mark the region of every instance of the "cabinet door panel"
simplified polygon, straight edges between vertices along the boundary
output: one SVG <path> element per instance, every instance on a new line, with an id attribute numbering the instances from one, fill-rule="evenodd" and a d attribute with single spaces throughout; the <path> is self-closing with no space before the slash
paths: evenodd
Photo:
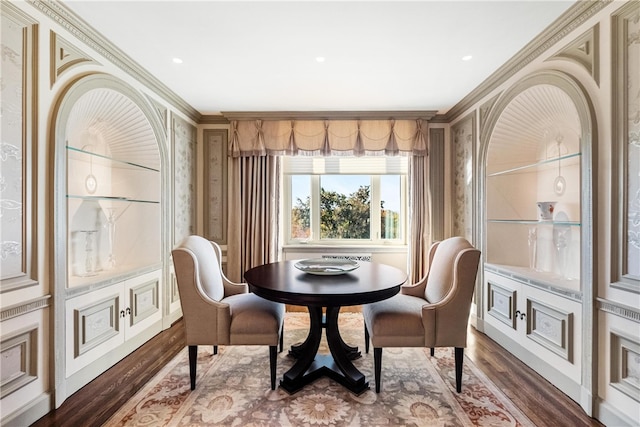
<path id="1" fill-rule="evenodd" d="M 527 318 L 529 319 L 527 323 L 527 337 L 532 340 L 561 357 L 571 362 L 573 361 L 572 353 L 573 333 L 573 313 L 564 311 L 558 310 L 548 305 L 532 299 L 527 299 Z"/>
<path id="2" fill-rule="evenodd" d="M 488 302 L 487 313 L 491 316 L 509 326 L 513 329 L 516 329 L 516 311 L 517 291 L 499 285 L 493 281 L 489 280 L 487 283 L 488 287 Z"/>
<path id="3" fill-rule="evenodd" d="M 154 271 L 131 279 L 127 280 L 125 285 L 126 293 L 128 298 L 125 310 L 127 318 L 126 323 L 126 339 L 130 339 L 137 334 L 153 324 L 153 323 L 162 319 L 161 304 L 161 294 L 160 290 L 161 280 L 161 271 Z"/>
<path id="4" fill-rule="evenodd" d="M 68 377 L 93 362 L 113 348 L 124 342 L 124 333 L 122 319 L 120 315 L 124 305 L 124 296 L 122 284 L 112 286 L 70 299 L 66 303 L 66 373 Z"/>

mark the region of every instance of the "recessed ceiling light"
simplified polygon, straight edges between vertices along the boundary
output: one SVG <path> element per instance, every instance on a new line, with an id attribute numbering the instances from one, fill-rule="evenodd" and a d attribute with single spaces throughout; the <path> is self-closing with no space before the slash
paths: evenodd
<path id="1" fill-rule="evenodd" d="M 473 58 L 472 55 L 465 55 L 467 56 L 463 56 L 462 59 L 464 61 L 468 61 L 472 59 Z"/>
<path id="2" fill-rule="evenodd" d="M 183 60 L 179 58 L 175 57 L 177 58 L 173 58 L 173 62 L 177 64 L 179 64 L 183 63 Z"/>
<path id="3" fill-rule="evenodd" d="M 320 63 L 324 62 L 325 61 L 325 57 L 321 56 L 317 56 L 319 57 L 316 57 L 316 61 Z"/>

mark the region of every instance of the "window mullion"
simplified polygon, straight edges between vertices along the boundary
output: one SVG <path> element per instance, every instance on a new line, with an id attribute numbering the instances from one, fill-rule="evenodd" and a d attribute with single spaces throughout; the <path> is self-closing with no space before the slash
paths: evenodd
<path id="1" fill-rule="evenodd" d="M 408 184 L 407 175 L 403 175 L 401 178 L 401 204 L 402 208 L 401 211 L 402 215 L 401 226 L 400 233 L 401 231 L 401 240 L 405 245 L 408 241 L 407 237 L 409 220 L 408 197 Z"/>
<path id="2" fill-rule="evenodd" d="M 381 240 L 381 227 L 380 220 L 381 216 L 380 209 L 381 198 L 380 189 L 380 175 L 371 175 L 371 196 L 370 219 L 371 240 L 375 242 Z"/>
<path id="3" fill-rule="evenodd" d="M 310 212 L 311 240 L 316 242 L 320 240 L 320 179 L 319 175 L 311 175 L 311 193 Z"/>
<path id="4" fill-rule="evenodd" d="M 292 216 L 291 212 L 293 207 L 292 198 L 292 175 L 287 175 L 283 182 L 283 193 L 285 204 L 283 211 L 283 223 L 285 230 L 286 242 L 292 240 Z"/>

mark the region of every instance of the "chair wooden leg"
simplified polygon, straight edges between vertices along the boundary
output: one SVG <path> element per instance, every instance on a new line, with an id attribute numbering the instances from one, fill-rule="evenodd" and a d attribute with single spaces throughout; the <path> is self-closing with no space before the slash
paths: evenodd
<path id="1" fill-rule="evenodd" d="M 381 385 L 381 366 L 382 348 L 378 348 L 374 347 L 374 374 L 376 393 L 380 393 Z"/>
<path id="2" fill-rule="evenodd" d="M 283 352 L 283 341 L 284 329 L 284 325 L 282 325 L 280 332 L 279 348 L 279 352 Z"/>
<path id="3" fill-rule="evenodd" d="M 436 348 L 432 347 L 430 349 L 430 355 L 433 357 L 435 354 L 435 349 Z"/>
<path id="4" fill-rule="evenodd" d="M 188 346 L 189 362 L 190 376 L 190 380 L 191 390 L 195 390 L 196 378 L 197 355 L 197 346 L 193 345 Z"/>
<path id="5" fill-rule="evenodd" d="M 271 389 L 275 391 L 276 381 L 276 371 L 277 357 L 277 353 L 278 347 L 276 346 L 269 346 L 270 362 L 270 369 Z"/>
<path id="6" fill-rule="evenodd" d="M 455 347 L 455 361 L 456 383 L 456 389 L 459 394 L 461 391 L 462 372 L 463 368 L 464 348 Z"/>
<path id="7" fill-rule="evenodd" d="M 218 347 L 219 346 L 215 345 L 213 347 L 213 354 L 216 355 L 218 354 Z"/>
<path id="8" fill-rule="evenodd" d="M 367 328 L 366 323 L 364 327 L 365 341 L 365 353 L 369 354 L 370 337 L 369 332 Z"/>

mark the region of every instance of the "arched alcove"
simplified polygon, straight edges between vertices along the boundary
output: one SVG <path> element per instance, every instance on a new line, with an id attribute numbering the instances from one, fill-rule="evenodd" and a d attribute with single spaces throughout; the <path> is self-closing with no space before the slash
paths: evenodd
<path id="1" fill-rule="evenodd" d="M 492 108 L 481 131 L 478 161 L 479 179 L 479 226 L 484 262 L 481 273 L 482 285 L 477 294 L 480 306 L 478 323 L 483 330 L 585 408 L 591 408 L 595 374 L 590 346 L 594 339 L 592 201 L 593 137 L 596 133 L 593 109 L 584 89 L 570 76 L 554 71 L 544 71 L 526 77 L 504 92 Z"/>
<path id="2" fill-rule="evenodd" d="M 571 98 L 557 86 L 546 84 L 537 84 L 522 91 L 509 102 L 496 122 L 486 153 L 485 193 L 486 205 L 486 248 L 485 259 L 490 263 L 504 266 L 534 276 L 555 286 L 580 291 L 581 155 L 581 132 L 579 115 Z"/>
<path id="3" fill-rule="evenodd" d="M 53 147 L 52 188 L 54 210 L 52 255 L 55 270 L 54 299 L 54 330 L 56 407 L 76 391 L 162 329 L 164 284 L 168 267 L 166 175 L 168 162 L 163 125 L 140 93 L 119 79 L 102 73 L 81 77 L 70 83 L 60 96 L 54 110 L 52 132 Z"/>

